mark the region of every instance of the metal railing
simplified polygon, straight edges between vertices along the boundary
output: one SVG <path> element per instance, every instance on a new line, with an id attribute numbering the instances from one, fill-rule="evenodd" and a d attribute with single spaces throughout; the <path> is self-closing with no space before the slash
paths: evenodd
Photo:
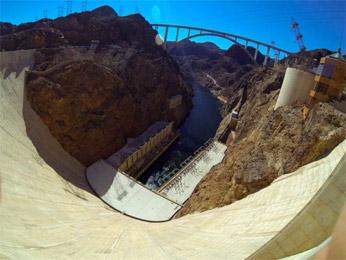
<path id="1" fill-rule="evenodd" d="M 207 140 L 204 144 L 195 151 L 193 156 L 190 156 L 180 163 L 180 168 L 176 168 L 171 171 L 164 179 L 166 182 L 156 191 L 161 192 L 166 189 L 169 189 L 176 185 L 178 190 L 181 185 L 182 178 L 189 173 L 193 174 L 193 175 L 197 173 L 196 165 L 200 160 L 204 160 L 207 163 L 210 159 L 207 153 L 211 150 L 217 152 L 218 149 L 213 138 Z"/>

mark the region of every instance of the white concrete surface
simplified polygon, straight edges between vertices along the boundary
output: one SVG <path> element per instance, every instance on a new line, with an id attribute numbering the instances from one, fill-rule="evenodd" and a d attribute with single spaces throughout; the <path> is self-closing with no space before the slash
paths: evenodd
<path id="1" fill-rule="evenodd" d="M 225 153 L 227 147 L 223 144 L 214 141 L 209 147 L 209 149 L 201 152 L 187 165 L 181 171 L 158 191 L 171 199 L 178 202 L 179 204 L 183 204 L 191 195 L 198 184 L 201 180 L 210 170 L 213 166 L 221 162 L 224 157 Z"/>
<path id="2" fill-rule="evenodd" d="M 294 68 L 287 68 L 280 91 L 274 110 L 282 106 L 292 105 L 298 102 L 304 103 L 308 97 L 309 91 L 313 88 L 314 84 L 314 74 L 307 72 Z"/>
<path id="3" fill-rule="evenodd" d="M 288 222 L 286 226 L 281 229 L 278 234 L 265 244 L 262 248 L 251 255 L 251 259 L 271 259 L 294 255 L 312 248 L 320 244 L 334 231 L 334 227 L 330 227 L 330 223 L 335 223 L 346 200 L 346 140 L 344 140 L 328 157 L 310 164 L 304 166 L 295 172 L 288 175 L 284 175 L 274 181 L 273 185 L 280 185 L 279 182 L 285 182 L 286 178 L 295 177 L 295 184 L 289 181 L 282 185 L 287 185 L 291 189 L 291 193 L 287 194 L 285 200 L 292 200 L 294 196 L 298 202 L 303 204 L 304 198 L 310 189 L 315 189 L 317 184 L 319 187 L 308 202 L 304 206 L 296 216 Z M 322 185 L 318 184 L 322 177 L 325 179 Z M 279 208 L 275 208 L 275 214 L 279 212 Z M 334 158 L 340 159 L 334 162 Z"/>
<path id="4" fill-rule="evenodd" d="M 50 134 L 47 128 L 23 98 L 24 84 L 24 72 L 8 71 L 5 77 L 4 71 L 0 71 L 0 176 L 1 182 L 0 215 L 0 258 L 9 259 L 176 259 L 275 259 L 297 254 L 317 246 L 331 235 L 336 220 L 345 201 L 346 182 L 346 140 L 340 144 L 325 158 L 302 167 L 293 173 L 281 177 L 266 188 L 228 206 L 190 215 L 163 223 L 148 223 L 125 216 L 111 209 L 93 193 L 86 181 L 84 167 L 65 152 L 59 144 Z M 31 65 L 23 61 L 16 68 L 23 66 L 24 70 Z M 6 66 L 8 60 L 0 58 L 0 64 Z M 16 52 L 8 56 L 12 60 L 17 56 Z"/>
<path id="5" fill-rule="evenodd" d="M 99 196 L 104 201 L 109 205 L 120 212 L 129 216 L 148 221 L 168 221 L 181 207 L 181 206 L 151 190 L 132 179 L 123 173 L 116 171 L 113 167 L 103 160 L 99 160 L 87 168 L 87 178 L 89 183 L 93 189 Z"/>
<path id="6" fill-rule="evenodd" d="M 301 259 L 308 260 L 313 260 L 318 252 L 322 251 L 324 249 L 329 245 L 331 241 L 331 237 L 330 237 L 324 241 L 319 245 L 306 251 L 304 251 L 295 255 L 286 257 L 284 258 L 280 258 L 283 260 L 303 260 Z"/>

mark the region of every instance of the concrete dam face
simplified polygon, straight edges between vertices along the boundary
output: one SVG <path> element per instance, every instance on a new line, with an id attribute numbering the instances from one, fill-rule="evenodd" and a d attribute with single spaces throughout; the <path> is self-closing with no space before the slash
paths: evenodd
<path id="1" fill-rule="evenodd" d="M 0 77 L 1 81 L 0 96 L 0 172 L 1 181 L 0 214 L 1 235 L 0 240 L 0 258 L 19 259 L 213 259 L 268 259 L 281 258 L 292 255 L 309 256 L 326 239 L 330 236 L 345 200 L 346 174 L 346 140 L 338 145 L 327 157 L 302 167 L 293 173 L 282 176 L 274 181 L 270 186 L 231 205 L 165 222 L 155 223 L 144 222 L 124 215 L 112 209 L 93 193 L 86 181 L 85 168 L 67 153 L 51 135 L 36 113 L 32 110 L 25 97 L 25 73 L 33 64 L 33 51 L 2 52 L 0 56 Z"/>

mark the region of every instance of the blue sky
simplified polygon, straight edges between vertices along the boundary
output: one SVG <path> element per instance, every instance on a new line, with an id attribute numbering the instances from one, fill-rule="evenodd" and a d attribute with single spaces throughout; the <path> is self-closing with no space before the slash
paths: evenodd
<path id="1" fill-rule="evenodd" d="M 109 5 L 122 15 L 127 15 L 133 13 L 137 10 L 151 23 L 168 23 L 208 28 L 244 36 L 268 43 L 275 41 L 276 45 L 284 49 L 294 52 L 298 51 L 298 46 L 291 28 L 291 18 L 293 17 L 300 23 L 300 27 L 307 49 L 324 48 L 335 50 L 340 46 L 345 54 L 346 40 L 345 26 L 346 22 L 346 1 L 327 0 L 321 1 L 316 0 L 284 1 L 277 0 L 267 1 L 196 1 L 181 1 L 160 0 L 154 1 L 134 0 L 130 1 L 122 0 L 113 1 L 89 0 L 87 4 L 87 11 L 102 5 Z M 42 18 L 46 10 L 49 18 L 55 18 L 58 14 L 58 6 L 63 6 L 66 12 L 66 1 L 48 0 L 44 1 L 36 0 L 23 1 L 15 0 L 10 1 L 0 0 L 0 20 L 17 24 Z M 195 41 L 213 41 L 223 48 L 230 47 L 229 41 L 218 38 L 202 37 Z M 82 1 L 72 0 L 72 12 L 79 12 L 82 7 Z"/>

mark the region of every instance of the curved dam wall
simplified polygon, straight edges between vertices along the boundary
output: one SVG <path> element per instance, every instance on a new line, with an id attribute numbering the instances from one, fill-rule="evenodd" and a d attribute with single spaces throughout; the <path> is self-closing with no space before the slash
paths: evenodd
<path id="1" fill-rule="evenodd" d="M 259 254 L 274 258 L 298 253 L 321 242 L 330 235 L 341 206 L 345 201 L 345 184 L 337 180 L 346 178 L 345 159 L 346 141 L 342 142 L 325 158 L 305 166 L 290 174 L 280 177 L 268 187 L 228 206 L 190 215 L 167 222 L 159 223 L 149 223 L 130 218 L 113 210 L 100 200 L 90 189 L 86 181 L 84 168 L 64 151 L 31 109 L 23 95 L 24 89 L 25 70 L 30 68 L 31 58 L 21 64 L 19 71 L 6 69 L 6 60 L 16 56 L 18 51 L 1 56 L 2 69 L 0 73 L 1 84 L 0 93 L 0 164 L 1 184 L 0 217 L 1 232 L 0 243 L 0 258 L 19 259 L 213 259 L 245 259 L 250 257 L 256 259 Z M 284 242 L 291 237 L 300 238 L 296 223 L 305 223 L 307 238 L 319 233 L 316 238 L 305 244 L 297 239 Z M 314 212 L 328 212 L 311 227 L 305 218 Z M 280 252 L 272 251 L 276 242 L 283 246 Z M 334 196 L 332 190 L 335 185 L 339 191 L 338 196 Z M 326 200 L 321 207 L 316 198 Z"/>

